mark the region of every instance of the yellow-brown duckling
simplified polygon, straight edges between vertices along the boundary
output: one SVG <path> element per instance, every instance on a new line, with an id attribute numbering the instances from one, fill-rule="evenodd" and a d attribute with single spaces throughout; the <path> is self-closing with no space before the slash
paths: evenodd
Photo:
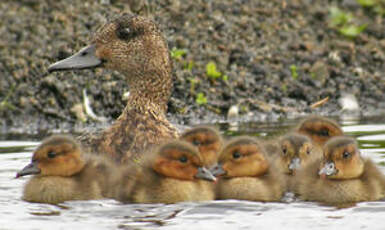
<path id="1" fill-rule="evenodd" d="M 321 157 L 322 153 L 313 147 L 313 143 L 309 137 L 301 134 L 295 133 L 289 133 L 281 138 L 279 142 L 279 148 L 278 153 L 274 161 L 276 168 L 284 174 L 285 182 L 286 180 L 287 191 L 292 191 L 293 187 L 293 179 L 298 169 L 304 167 L 315 160 Z"/>
<path id="2" fill-rule="evenodd" d="M 209 170 L 203 166 L 203 160 L 197 148 L 187 142 L 175 140 L 164 144 L 151 153 L 147 154 L 146 159 L 142 160 L 142 165 L 134 164 L 132 168 L 128 168 L 124 174 L 120 195 L 117 199 L 124 202 L 143 203 L 172 203 L 188 201 L 206 201 L 215 199 L 215 193 L 212 181 L 216 180 Z"/>
<path id="3" fill-rule="evenodd" d="M 204 164 L 207 168 L 211 168 L 215 164 L 217 163 L 217 158 L 223 144 L 223 139 L 219 132 L 214 128 L 207 126 L 198 126 L 188 130 L 181 134 L 180 139 L 188 142 L 192 144 L 198 148 L 202 157 Z"/>
<path id="4" fill-rule="evenodd" d="M 366 201 L 372 201 L 381 199 L 385 197 L 385 177 L 371 160 L 362 157 L 355 140 L 351 138 L 342 136 L 333 138 L 326 143 L 323 149 L 323 158 L 309 165 L 298 172 L 296 183 L 296 191 L 300 196 L 301 199 L 311 201 L 317 201 L 324 204 L 339 206 L 349 206 L 357 202 Z"/>
<path id="5" fill-rule="evenodd" d="M 107 153 L 118 161 L 124 157 L 129 159 L 138 155 L 144 151 L 169 139 L 178 138 L 178 132 L 166 117 L 167 103 L 170 97 L 172 88 L 172 65 L 166 40 L 158 27 L 152 20 L 139 16 L 124 14 L 102 26 L 93 36 L 88 46 L 82 49 L 76 54 L 49 66 L 48 71 L 58 71 L 76 69 L 86 69 L 100 67 L 118 71 L 126 76 L 127 82 L 130 88 L 130 93 L 125 109 L 113 125 L 102 132 L 85 135 L 80 138 L 83 145 L 88 147 L 91 153 Z"/>
<path id="6" fill-rule="evenodd" d="M 309 136 L 315 144 L 322 147 L 329 139 L 335 136 L 340 136 L 344 135 L 342 130 L 338 123 L 333 120 L 321 116 L 315 115 L 311 115 L 306 118 L 299 123 L 295 129 L 296 132 Z"/>
<path id="7" fill-rule="evenodd" d="M 22 198 L 27 201 L 32 202 L 57 204 L 65 201 L 74 200 L 85 200 L 107 198 L 112 198 L 114 195 L 110 188 L 117 183 L 119 173 L 115 169 L 115 164 L 108 159 L 100 157 L 84 155 L 78 144 L 72 137 L 57 135 L 46 139 L 34 152 L 31 163 L 18 172 L 16 178 L 28 175 L 34 175 L 25 185 Z"/>
<path id="8" fill-rule="evenodd" d="M 218 165 L 212 168 L 212 172 L 215 176 L 219 176 L 217 187 L 217 199 L 235 199 L 255 201 L 280 201 L 281 198 L 284 192 L 284 183 L 279 173 L 272 165 L 269 161 L 262 145 L 259 141 L 254 138 L 246 136 L 241 136 L 230 140 L 224 147 L 218 159 Z"/>

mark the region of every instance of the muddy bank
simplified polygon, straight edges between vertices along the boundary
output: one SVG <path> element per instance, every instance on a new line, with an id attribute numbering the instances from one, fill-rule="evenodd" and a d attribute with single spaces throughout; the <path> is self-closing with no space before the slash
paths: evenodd
<path id="1" fill-rule="evenodd" d="M 385 109 L 385 18 L 373 11 L 357 4 L 354 0 L 340 1 L 281 0 L 265 1 L 242 0 L 228 1 L 215 0 L 203 1 L 171 0 L 167 1 L 121 0 L 77 1 L 39 1 L 25 0 L 19 1 L 5 0 L 0 3 L 0 118 L 0 133 L 17 132 L 40 133 L 53 130 L 71 130 L 107 125 L 94 121 L 82 113 L 82 90 L 86 89 L 93 109 L 96 114 L 111 121 L 117 117 L 125 106 L 124 94 L 130 90 L 121 74 L 101 69 L 47 74 L 47 67 L 51 63 L 68 56 L 86 45 L 93 32 L 111 16 L 124 12 L 133 12 L 152 17 L 163 30 L 174 55 L 174 90 L 169 105 L 169 117 L 175 123 L 187 125 L 197 123 L 224 120 L 231 105 L 238 105 L 242 119 L 249 120 L 271 120 L 314 112 L 331 115 L 339 115 L 341 107 L 337 103 L 343 93 L 353 94 L 358 100 L 364 115 L 382 114 Z M 329 10 L 333 5 L 353 15 L 354 23 L 367 24 L 366 29 L 355 38 L 346 38 L 330 25 Z M 309 105 L 328 96 L 330 101 L 314 111 Z M 207 65 L 210 61 L 216 70 L 210 77 L 207 71 Z"/>

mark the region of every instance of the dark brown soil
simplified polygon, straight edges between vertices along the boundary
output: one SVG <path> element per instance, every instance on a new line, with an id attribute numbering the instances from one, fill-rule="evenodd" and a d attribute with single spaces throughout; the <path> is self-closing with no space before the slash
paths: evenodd
<path id="1" fill-rule="evenodd" d="M 153 1 L 139 0 L 58 1 L 44 0 L 1 0 L 0 8 L 0 133 L 19 132 L 32 134 L 55 130 L 73 131 L 83 127 L 91 128 L 100 124 L 89 119 L 82 123 L 73 108 L 82 101 L 82 90 L 86 88 L 95 114 L 114 120 L 126 105 L 122 95 L 130 89 L 125 83 L 123 76 L 115 72 L 100 69 L 47 74 L 47 68 L 49 64 L 68 56 L 85 46 L 93 31 L 110 17 L 123 12 L 135 12 L 153 18 L 162 28 L 171 48 L 183 49 L 187 52 L 183 57 L 174 60 L 175 78 L 174 90 L 169 106 L 169 117 L 175 123 L 181 124 L 206 123 L 225 119 L 230 106 L 238 104 L 241 114 L 240 120 L 266 120 L 309 113 L 319 113 L 329 115 L 340 115 L 338 100 L 344 92 L 356 95 L 364 116 L 385 113 L 385 17 L 357 4 L 355 0 L 334 1 L 304 0 L 272 0 L 268 1 L 242 0 L 227 1 L 219 0 L 200 0 L 196 1 L 180 0 Z M 353 15 L 355 24 L 367 24 L 367 29 L 354 39 L 344 37 L 329 24 L 329 10 L 333 5 Z M 206 64 L 211 61 L 215 63 L 218 71 L 227 76 L 228 80 L 209 78 L 206 73 Z M 309 107 L 312 103 L 330 96 L 329 102 L 314 111 Z M 196 101 L 198 93 L 204 93 L 208 103 L 200 106 Z M 189 62 L 193 68 L 186 68 Z"/>

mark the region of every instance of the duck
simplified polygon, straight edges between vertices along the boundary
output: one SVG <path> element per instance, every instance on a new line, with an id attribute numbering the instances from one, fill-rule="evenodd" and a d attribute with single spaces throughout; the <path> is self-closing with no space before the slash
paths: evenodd
<path id="1" fill-rule="evenodd" d="M 218 130 L 212 127 L 200 125 L 193 128 L 187 130 L 181 134 L 179 139 L 186 141 L 192 144 L 197 147 L 202 157 L 204 164 L 205 168 L 210 168 L 217 163 L 217 158 L 223 144 L 223 139 L 221 135 Z"/>
<path id="2" fill-rule="evenodd" d="M 296 175 L 297 170 L 309 164 L 315 160 L 322 157 L 322 152 L 315 148 L 313 148 L 313 143 L 311 139 L 307 136 L 298 133 L 292 132 L 281 137 L 279 141 L 279 151 L 276 155 L 275 159 L 273 160 L 276 167 L 283 175 L 285 179 L 286 183 L 286 192 L 292 192 L 293 188 L 293 180 Z"/>
<path id="3" fill-rule="evenodd" d="M 344 134 L 342 129 L 337 122 L 331 119 L 322 116 L 316 115 L 311 115 L 299 122 L 299 123 L 294 129 L 294 131 L 310 137 L 316 146 L 321 147 L 331 138 L 335 136 L 343 136 Z"/>
<path id="4" fill-rule="evenodd" d="M 178 138 L 179 134 L 178 130 L 166 118 L 167 104 L 172 92 L 172 62 L 166 40 L 156 23 L 147 18 L 131 14 L 122 14 L 101 26 L 93 36 L 89 44 L 73 55 L 65 59 L 51 64 L 48 68 L 49 72 L 83 69 L 90 69 L 100 67 L 117 71 L 125 75 L 130 91 L 126 106 L 121 114 L 111 126 L 103 130 L 85 134 L 79 137 L 84 148 L 93 153 L 106 153 L 118 162 L 124 159 L 136 159 L 147 149 L 169 140 Z"/>
<path id="5" fill-rule="evenodd" d="M 156 147 L 148 153 L 144 155 L 139 164 L 131 163 L 123 174 L 119 195 L 116 199 L 125 203 L 163 203 L 168 204 L 182 202 L 186 202 L 209 201 L 215 199 L 214 183 L 216 179 L 207 168 L 204 168 L 203 159 L 197 148 L 191 144 L 187 142 L 179 140 L 171 140 Z"/>
<path id="6" fill-rule="evenodd" d="M 348 207 L 353 205 L 358 202 L 379 200 L 385 198 L 385 177 L 373 161 L 368 158 L 363 158 L 354 138 L 342 136 L 338 136 L 330 139 L 323 147 L 323 157 L 298 171 L 296 183 L 296 192 L 302 200 L 309 201 L 315 201 L 327 205 L 341 207 Z"/>
<path id="7" fill-rule="evenodd" d="M 216 186 L 217 199 L 234 199 L 254 201 L 280 201 L 284 192 L 285 184 L 279 172 L 276 170 L 266 154 L 262 143 L 255 138 L 247 136 L 242 136 L 231 139 L 227 144 L 225 144 L 219 156 L 217 165 L 211 169 L 214 176 L 218 177 L 217 188 Z"/>
<path id="8" fill-rule="evenodd" d="M 88 200 L 108 198 L 114 198 L 115 192 L 110 188 L 118 186 L 119 177 L 119 173 L 115 164 L 111 159 L 105 157 L 85 154 L 75 139 L 69 136 L 59 135 L 54 135 L 44 140 L 34 152 L 30 163 L 17 173 L 16 178 L 33 175 L 27 182 L 24 187 L 22 199 L 29 202 L 56 204 L 71 200 Z"/>

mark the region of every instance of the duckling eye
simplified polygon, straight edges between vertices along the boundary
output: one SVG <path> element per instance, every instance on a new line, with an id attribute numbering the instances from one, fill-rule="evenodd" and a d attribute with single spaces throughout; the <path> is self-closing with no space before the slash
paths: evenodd
<path id="1" fill-rule="evenodd" d="M 197 146 L 201 145 L 201 142 L 198 140 L 193 140 L 193 143 L 192 141 L 193 145 Z"/>
<path id="2" fill-rule="evenodd" d="M 186 156 L 183 156 L 179 158 L 179 161 L 182 163 L 186 163 L 188 160 Z"/>
<path id="3" fill-rule="evenodd" d="M 351 155 L 349 152 L 345 151 L 342 156 L 343 156 L 344 159 L 346 159 L 350 157 Z"/>
<path id="4" fill-rule="evenodd" d="M 56 153 L 53 151 L 49 151 L 47 154 L 48 158 L 52 158 L 56 157 Z"/>
<path id="5" fill-rule="evenodd" d="M 326 136 L 324 137 L 329 136 L 329 131 L 325 129 L 321 130 L 320 129 L 319 135 L 322 136 Z"/>
<path id="6" fill-rule="evenodd" d="M 282 150 L 284 156 L 285 155 L 287 154 L 287 148 L 285 147 L 284 146 Z"/>
<path id="7" fill-rule="evenodd" d="M 118 38 L 124 40 L 128 40 L 126 39 L 130 38 L 131 34 L 131 32 L 130 28 L 126 27 L 127 28 L 119 28 L 116 32 Z"/>
<path id="8" fill-rule="evenodd" d="M 236 159 L 240 158 L 241 156 L 242 155 L 238 152 L 234 152 L 233 154 L 233 158 Z"/>

